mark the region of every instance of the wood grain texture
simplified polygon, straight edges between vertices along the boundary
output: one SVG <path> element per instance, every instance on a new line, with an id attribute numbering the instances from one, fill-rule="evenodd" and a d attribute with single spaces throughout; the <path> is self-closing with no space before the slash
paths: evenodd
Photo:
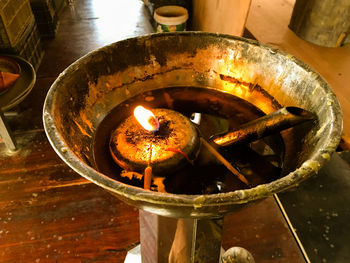
<path id="1" fill-rule="evenodd" d="M 257 203 L 251 205 L 236 213 L 225 217 L 224 224 L 223 241 L 222 245 L 225 250 L 233 246 L 245 247 L 244 248 L 251 252 L 256 262 L 262 263 L 275 262 L 287 263 L 291 262 L 296 263 L 301 263 L 305 261 L 284 219 L 273 197 L 270 197 Z"/>
<path id="2" fill-rule="evenodd" d="M 193 12 L 192 16 L 193 30 L 212 32 L 216 32 L 221 33 L 242 36 L 250 5 L 250 0 L 219 0 L 215 1 L 209 0 L 193 0 Z"/>
<path id="3" fill-rule="evenodd" d="M 14 154 L 7 154 L 6 150 L 1 147 L 0 168 L 0 262 L 121 262 L 125 257 L 127 251 L 139 241 L 138 210 L 125 204 L 106 192 L 78 175 L 60 160 L 47 141 L 43 131 L 25 133 L 17 137 L 22 150 Z"/>
<path id="4" fill-rule="evenodd" d="M 82 178 L 61 161 L 51 147 L 42 130 L 17 134 L 17 140 L 21 150 L 15 153 L 7 152 L 4 145 L 0 146 L 0 262 L 12 263 L 25 262 L 123 262 L 127 252 L 139 242 L 139 231 L 138 210 L 125 204 L 99 187 Z M 253 255 L 258 262 L 298 262 L 304 262 L 298 247 L 273 198 L 269 198 L 225 218 L 223 240 L 223 247 L 227 249 L 232 246 L 241 246 L 247 248 Z"/>

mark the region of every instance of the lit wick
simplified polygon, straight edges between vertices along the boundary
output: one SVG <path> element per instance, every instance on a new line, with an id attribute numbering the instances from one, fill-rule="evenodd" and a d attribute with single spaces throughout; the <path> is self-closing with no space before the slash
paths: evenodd
<path id="1" fill-rule="evenodd" d="M 134 110 L 134 115 L 137 120 L 141 125 L 144 129 L 149 130 L 147 131 L 155 132 L 159 130 L 159 122 L 155 116 L 151 111 L 147 109 L 142 106 L 137 106 Z"/>

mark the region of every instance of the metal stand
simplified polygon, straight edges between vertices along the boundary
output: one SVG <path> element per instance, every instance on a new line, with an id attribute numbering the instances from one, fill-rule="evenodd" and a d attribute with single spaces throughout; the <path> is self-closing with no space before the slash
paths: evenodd
<path id="1" fill-rule="evenodd" d="M 132 249 L 128 252 L 124 263 L 164 263 L 168 262 L 173 263 L 206 263 L 210 262 L 229 263 L 255 263 L 253 256 L 246 249 L 239 247 L 232 247 L 225 252 L 221 245 L 223 225 L 223 218 L 211 219 L 196 219 L 168 218 L 139 210 L 140 226 L 140 238 L 141 244 Z"/>
<path id="2" fill-rule="evenodd" d="M 15 151 L 17 148 L 16 142 L 6 121 L 5 117 L 2 111 L 0 109 L 0 135 L 4 142 L 7 148 L 12 151 Z"/>
<path id="3" fill-rule="evenodd" d="M 181 262 L 185 263 L 204 262 L 219 262 L 220 258 L 223 222 L 223 218 L 211 219 L 181 219 L 164 217 L 139 210 L 140 220 L 140 229 L 141 251 L 142 263 L 167 262 Z"/>

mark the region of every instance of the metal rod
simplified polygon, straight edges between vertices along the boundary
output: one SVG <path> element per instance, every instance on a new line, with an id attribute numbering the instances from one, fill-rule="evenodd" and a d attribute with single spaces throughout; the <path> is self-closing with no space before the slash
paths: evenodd
<path id="1" fill-rule="evenodd" d="M 214 155 L 217 159 L 219 161 L 233 174 L 242 182 L 246 185 L 250 185 L 248 181 L 243 174 L 242 174 L 236 169 L 232 166 L 230 162 L 229 162 L 212 146 L 202 137 L 200 139 L 203 145 L 207 148 L 210 153 Z"/>
<path id="2" fill-rule="evenodd" d="M 267 136 L 281 131 L 292 127 L 307 121 L 315 120 L 317 118 L 316 115 L 306 110 L 296 107 L 286 107 L 257 119 L 244 124 L 236 130 L 231 131 L 224 135 L 215 136 L 213 139 L 214 143 L 220 146 L 228 146 L 233 144 L 244 143 L 249 143 Z"/>
<path id="3" fill-rule="evenodd" d="M 306 262 L 307 263 L 311 263 L 310 259 L 306 252 L 306 251 L 296 231 L 296 230 L 292 224 L 288 215 L 284 208 L 284 207 L 277 194 L 273 194 L 273 196 L 277 204 L 280 209 L 283 216 L 287 223 L 288 227 L 292 233 L 293 236 L 298 246 L 299 247 Z"/>

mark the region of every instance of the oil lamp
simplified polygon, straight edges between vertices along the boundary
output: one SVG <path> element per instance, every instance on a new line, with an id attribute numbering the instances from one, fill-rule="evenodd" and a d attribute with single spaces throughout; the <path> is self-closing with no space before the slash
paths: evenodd
<path id="1" fill-rule="evenodd" d="M 134 115 L 127 118 L 113 131 L 110 140 L 109 146 L 111 154 L 115 162 L 125 170 L 141 173 L 148 167 L 152 167 L 152 173 L 156 175 L 163 175 L 170 171 L 178 170 L 191 160 L 196 158 L 200 147 L 198 131 L 192 122 L 186 117 L 178 112 L 168 109 L 154 109 L 151 111 L 141 106 L 137 106 L 134 111 Z"/>
<path id="2" fill-rule="evenodd" d="M 335 150 L 341 137 L 342 119 L 340 107 L 334 94 L 326 82 L 315 72 L 299 60 L 280 51 L 248 39 L 202 32 L 176 32 L 178 33 L 156 34 L 121 41 L 92 52 L 66 69 L 53 84 L 46 98 L 43 115 L 45 131 L 56 152 L 74 170 L 128 204 L 140 208 L 140 234 L 142 262 L 167 262 L 177 256 L 178 262 L 219 262 L 223 217 L 259 200 L 297 185 L 318 171 Z M 153 175 L 167 174 L 188 163 L 185 154 L 190 159 L 195 158 L 202 143 L 197 130 L 188 118 L 164 107 L 177 110 L 184 114 L 196 112 L 228 116 L 242 124 L 251 121 L 260 116 L 271 113 L 287 105 L 299 107 L 314 113 L 318 120 L 312 125 L 305 123 L 288 131 L 270 144 L 283 158 L 283 170 L 280 177 L 250 188 L 230 190 L 226 192 L 185 194 L 153 192 L 125 183 L 121 177 L 112 172 L 121 170 L 115 162 L 125 169 L 144 174 L 146 168 L 151 167 Z M 140 105 L 152 105 L 152 111 L 159 124 L 158 130 L 148 131 L 141 127 L 125 105 Z M 230 143 L 234 141 L 235 133 L 231 132 L 220 139 Z M 221 173 L 215 170 L 209 175 L 214 176 Z M 151 123 L 155 127 L 156 121 L 152 116 Z M 261 135 L 253 131 L 249 136 Z M 152 96 L 161 99 L 152 102 Z"/>

